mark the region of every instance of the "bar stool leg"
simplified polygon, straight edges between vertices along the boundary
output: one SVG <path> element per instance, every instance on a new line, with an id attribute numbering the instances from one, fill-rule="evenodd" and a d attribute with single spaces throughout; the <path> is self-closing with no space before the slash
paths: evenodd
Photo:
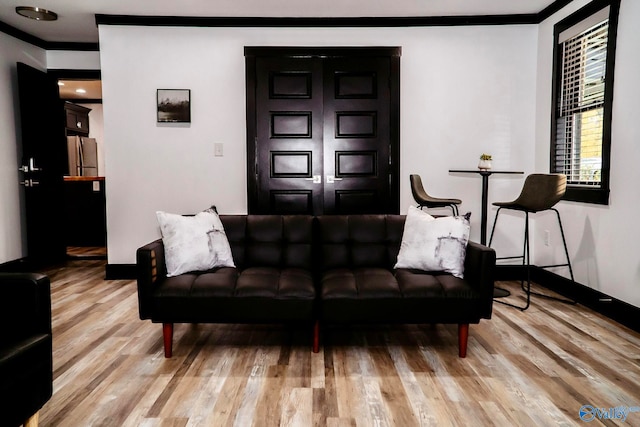
<path id="1" fill-rule="evenodd" d="M 496 298 L 503 298 L 508 296 L 511 294 L 509 290 L 503 288 L 497 287 L 494 286 L 494 292 L 493 297 Z M 495 219 L 494 220 L 490 237 L 489 245 L 487 246 L 491 247 L 491 245 L 497 221 L 500 211 L 503 208 L 498 208 Z"/>
<path id="2" fill-rule="evenodd" d="M 526 279 L 527 287 L 524 286 L 525 280 L 521 279 L 521 288 L 526 294 L 526 304 L 522 306 L 517 305 L 499 300 L 493 300 L 496 302 L 524 311 L 530 307 L 531 297 L 532 292 L 531 291 L 530 253 L 529 234 L 529 211 L 525 211 L 525 224 L 524 237 L 522 261 L 522 265 L 526 270 Z M 519 257 L 507 257 L 510 258 L 521 258 Z"/>
<path id="3" fill-rule="evenodd" d="M 567 246 L 564 232 L 560 216 L 558 210 L 554 208 L 549 208 L 556 213 L 563 243 L 567 264 L 562 264 L 554 265 L 540 266 L 540 268 L 568 266 L 572 283 L 575 285 L 575 281 L 571 264 Z M 559 298 L 539 293 L 533 292 L 531 293 L 535 295 L 543 297 L 548 299 L 552 299 L 560 302 L 573 305 L 578 303 L 575 298 L 568 300 L 570 299 Z"/>
<path id="4" fill-rule="evenodd" d="M 575 281 L 571 264 L 567 246 L 565 236 L 563 229 L 563 226 L 561 220 L 560 215 L 557 209 L 553 208 L 552 209 L 556 214 L 558 221 L 562 239 L 563 241 L 564 249 L 567 261 L 567 266 L 568 266 L 572 282 L 575 284 Z"/>

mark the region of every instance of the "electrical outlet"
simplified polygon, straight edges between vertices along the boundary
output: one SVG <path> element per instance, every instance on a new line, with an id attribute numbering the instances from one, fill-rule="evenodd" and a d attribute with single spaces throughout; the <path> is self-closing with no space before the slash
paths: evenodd
<path id="1" fill-rule="evenodd" d="M 215 143 L 214 146 L 214 155 L 217 157 L 222 157 L 223 155 L 223 144 L 221 143 Z"/>
<path id="2" fill-rule="evenodd" d="M 545 246 L 550 246 L 550 234 L 549 230 L 545 230 L 544 233 L 544 242 Z"/>

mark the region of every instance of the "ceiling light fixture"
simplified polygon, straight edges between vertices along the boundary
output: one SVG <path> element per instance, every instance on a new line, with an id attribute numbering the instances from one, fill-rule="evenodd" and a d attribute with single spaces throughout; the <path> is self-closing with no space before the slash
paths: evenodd
<path id="1" fill-rule="evenodd" d="M 16 9 L 16 13 L 22 16 L 40 21 L 52 21 L 57 20 L 58 16 L 56 13 L 48 10 L 36 7 L 26 6 L 17 6 Z"/>

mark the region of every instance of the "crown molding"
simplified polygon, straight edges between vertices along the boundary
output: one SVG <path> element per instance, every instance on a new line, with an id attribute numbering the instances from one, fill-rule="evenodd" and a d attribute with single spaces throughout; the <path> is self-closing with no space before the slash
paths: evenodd
<path id="1" fill-rule="evenodd" d="M 416 27 L 441 26 L 492 25 L 532 24 L 537 23 L 537 14 L 493 15 L 416 17 L 334 17 L 330 18 L 322 17 L 208 17 L 120 15 L 96 14 L 96 25 L 166 26 L 197 27 L 297 27 L 305 28 L 316 27 Z"/>
<path id="2" fill-rule="evenodd" d="M 78 51 L 99 51 L 99 43 L 93 43 L 71 42 L 47 42 L 46 49 L 49 50 Z"/>
<path id="3" fill-rule="evenodd" d="M 0 31 L 15 38 L 33 45 L 44 49 L 47 43 L 47 42 L 37 37 L 16 28 L 0 20 Z"/>
<path id="4" fill-rule="evenodd" d="M 538 24 L 551 16 L 574 0 L 556 0 L 539 13 L 500 15 L 446 16 L 426 17 L 339 17 L 335 18 L 313 17 L 194 17 L 160 16 L 119 15 L 95 14 L 96 25 L 172 26 L 201 27 L 300 27 L 304 28 L 319 27 L 421 27 L 444 26 L 497 25 Z M 83 43 L 47 41 L 0 21 L 0 31 L 18 39 L 47 50 L 99 51 L 99 43 Z"/>

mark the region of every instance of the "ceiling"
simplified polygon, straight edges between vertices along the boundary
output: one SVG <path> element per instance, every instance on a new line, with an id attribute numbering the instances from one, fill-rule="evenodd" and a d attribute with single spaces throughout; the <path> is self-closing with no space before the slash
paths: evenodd
<path id="1" fill-rule="evenodd" d="M 97 100 L 102 99 L 101 81 L 99 80 L 59 79 L 58 81 L 60 98 L 68 100 L 73 100 L 80 103 L 83 100 Z"/>
<path id="2" fill-rule="evenodd" d="M 95 19 L 95 14 L 118 15 L 214 17 L 319 17 L 323 18 L 344 17 L 428 17 L 536 14 L 560 0 L 179 0 L 133 0 L 127 1 L 105 0 L 2 0 L 0 7 L 0 21 L 46 42 L 98 43 L 98 32 Z M 58 14 L 58 21 L 37 21 L 20 16 L 15 13 L 16 6 L 33 6 L 50 10 Z"/>

